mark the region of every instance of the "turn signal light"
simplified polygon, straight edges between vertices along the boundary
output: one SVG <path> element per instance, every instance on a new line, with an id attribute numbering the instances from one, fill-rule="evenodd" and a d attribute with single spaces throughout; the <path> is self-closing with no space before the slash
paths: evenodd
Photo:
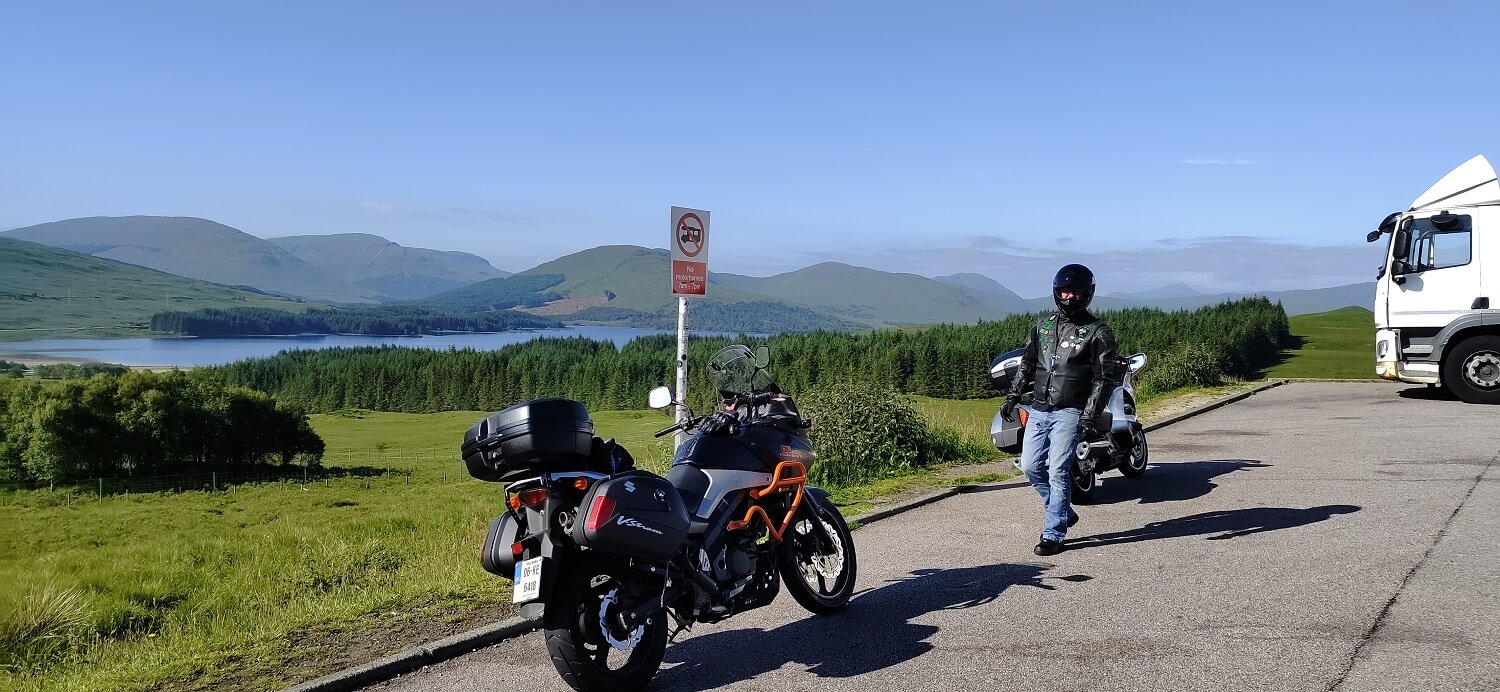
<path id="1" fill-rule="evenodd" d="M 1023 408 L 1019 408 L 1019 419 L 1022 426 L 1026 426 L 1029 416 L 1027 410 Z"/>
<path id="2" fill-rule="evenodd" d="M 545 502 L 548 492 L 546 488 L 536 488 L 521 492 L 518 497 L 521 504 L 531 508 L 535 508 L 540 506 Z"/>
<path id="3" fill-rule="evenodd" d="M 615 502 L 606 496 L 600 495 L 595 497 L 586 522 L 586 528 L 590 531 L 596 531 L 602 526 L 608 523 L 614 514 Z"/>
<path id="4" fill-rule="evenodd" d="M 520 509 L 521 505 L 519 497 L 513 496 L 507 500 L 507 505 L 512 511 L 516 511 Z"/>
<path id="5" fill-rule="evenodd" d="M 589 479 L 580 477 L 575 479 L 572 486 L 579 491 L 585 491 L 589 486 Z"/>

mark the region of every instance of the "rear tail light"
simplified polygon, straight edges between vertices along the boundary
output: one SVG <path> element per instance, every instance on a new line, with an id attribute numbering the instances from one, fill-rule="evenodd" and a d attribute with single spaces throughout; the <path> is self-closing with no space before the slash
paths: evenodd
<path id="1" fill-rule="evenodd" d="M 532 508 L 536 508 L 544 504 L 548 493 L 547 489 L 543 488 L 537 488 L 521 492 L 517 497 L 522 505 Z"/>
<path id="2" fill-rule="evenodd" d="M 587 530 L 596 531 L 602 526 L 608 523 L 614 514 L 615 502 L 604 495 L 597 495 L 593 502 L 586 523 Z"/>

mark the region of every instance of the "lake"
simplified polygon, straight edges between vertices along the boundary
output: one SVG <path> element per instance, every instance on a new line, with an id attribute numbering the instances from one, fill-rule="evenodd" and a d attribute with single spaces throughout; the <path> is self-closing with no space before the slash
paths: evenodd
<path id="1" fill-rule="evenodd" d="M 465 348 L 491 350 L 540 338 L 581 337 L 613 341 L 618 347 L 639 336 L 676 333 L 672 330 L 648 330 L 624 327 L 596 326 L 579 326 L 561 329 L 523 330 L 493 333 L 470 333 L 430 336 L 381 336 L 323 335 L 216 338 L 50 339 L 15 342 L 0 342 L 0 359 L 27 357 L 66 360 L 82 360 L 115 363 L 132 366 L 203 366 L 223 364 L 247 358 L 269 357 L 283 350 L 390 345 L 432 349 Z M 695 336 L 708 336 L 708 333 L 694 333 Z"/>

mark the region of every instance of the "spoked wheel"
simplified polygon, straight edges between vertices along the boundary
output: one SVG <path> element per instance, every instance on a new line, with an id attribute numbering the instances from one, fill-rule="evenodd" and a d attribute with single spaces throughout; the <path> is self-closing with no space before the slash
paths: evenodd
<path id="1" fill-rule="evenodd" d="M 1131 446 L 1128 456 L 1120 468 L 1122 474 L 1130 478 L 1137 478 L 1143 475 L 1146 471 L 1148 463 L 1148 447 L 1144 431 L 1139 424 L 1132 425 Z"/>
<path id="2" fill-rule="evenodd" d="M 1083 472 L 1075 462 L 1072 475 L 1071 503 L 1076 504 L 1091 504 L 1097 485 L 1097 472 L 1093 470 Z"/>
<path id="3" fill-rule="evenodd" d="M 842 609 L 849 601 L 854 591 L 857 568 L 854 543 L 848 526 L 830 500 L 824 496 L 816 499 L 809 497 L 804 500 L 804 506 L 813 510 L 812 514 L 831 538 L 831 545 L 824 545 L 809 519 L 803 518 L 789 530 L 780 552 L 782 576 L 787 589 L 798 603 L 814 614 L 832 614 Z"/>
<path id="4" fill-rule="evenodd" d="M 581 563 L 580 569 L 567 573 L 556 585 L 546 604 L 544 623 L 546 644 L 555 667 L 566 683 L 577 690 L 592 692 L 598 690 L 640 690 L 652 679 L 663 658 L 667 641 L 667 613 L 661 613 L 649 623 L 627 631 L 620 626 L 616 617 L 624 606 L 621 599 L 637 585 L 624 581 L 635 576 L 628 570 L 607 560 L 597 559 Z"/>

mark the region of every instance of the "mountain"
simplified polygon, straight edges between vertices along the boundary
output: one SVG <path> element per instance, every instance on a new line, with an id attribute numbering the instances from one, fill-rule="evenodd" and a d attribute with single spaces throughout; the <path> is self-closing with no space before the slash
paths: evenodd
<path id="1" fill-rule="evenodd" d="M 669 292 L 670 255 L 668 251 L 634 246 L 601 246 L 562 257 L 522 272 L 516 276 L 561 275 L 565 280 L 550 289 L 569 299 L 599 301 L 598 305 L 641 311 L 653 311 L 675 305 L 675 300 Z M 766 301 L 768 296 L 734 289 L 719 282 L 723 275 L 711 274 L 707 300 L 723 303 Z"/>
<path id="2" fill-rule="evenodd" d="M 983 318 L 998 318 L 1000 314 L 988 308 L 966 289 L 914 274 L 884 272 L 835 262 L 826 262 L 795 271 L 764 278 L 725 274 L 715 275 L 721 286 L 767 296 L 872 326 L 910 325 L 955 322 L 973 322 Z"/>
<path id="3" fill-rule="evenodd" d="M 240 307 L 271 307 L 300 311 L 302 307 L 283 298 L 177 276 L 142 267 L 0 235 L 0 339 L 70 336 L 143 336 L 152 314 L 160 311 Z"/>
<path id="4" fill-rule="evenodd" d="M 290 253 L 316 270 L 332 275 L 342 281 L 369 292 L 382 301 L 410 300 L 425 297 L 477 282 L 510 276 L 482 258 L 469 253 L 406 247 L 376 235 L 352 233 L 325 235 L 305 235 L 270 238 L 269 242 Z"/>
<path id="5" fill-rule="evenodd" d="M 965 290 L 989 310 L 999 315 L 1028 311 L 1025 299 L 988 276 L 975 273 L 961 273 L 952 275 L 935 277 L 935 281 L 959 287 Z"/>
<path id="6" fill-rule="evenodd" d="M 325 302 L 368 303 L 379 301 L 374 292 L 354 286 L 312 266 L 277 245 L 228 226 L 201 218 L 181 217 L 134 216 L 128 217 L 90 217 L 53 222 L 9 231 L 7 237 L 41 243 L 73 251 L 147 267 L 172 274 L 225 284 L 250 286 L 267 292 Z"/>
<path id="7" fill-rule="evenodd" d="M 1105 295 L 1111 297 L 1137 301 L 1146 301 L 1158 299 L 1165 299 L 1197 297 L 1205 294 L 1185 284 L 1178 282 L 1174 282 L 1155 289 L 1134 293 L 1113 292 Z"/>
<path id="8" fill-rule="evenodd" d="M 1361 283 L 1315 289 L 1299 289 L 1279 291 L 1235 292 L 1164 298 L 1139 299 L 1140 294 L 1130 294 L 1128 299 L 1115 294 L 1097 297 L 1092 304 L 1096 310 L 1113 310 L 1146 307 L 1168 310 L 1192 309 L 1253 296 L 1263 296 L 1272 301 L 1281 303 L 1289 316 L 1323 312 L 1351 306 L 1366 307 L 1374 303 L 1375 285 L 1372 281 Z M 1050 296 L 1026 300 L 1030 312 L 1054 309 Z"/>

